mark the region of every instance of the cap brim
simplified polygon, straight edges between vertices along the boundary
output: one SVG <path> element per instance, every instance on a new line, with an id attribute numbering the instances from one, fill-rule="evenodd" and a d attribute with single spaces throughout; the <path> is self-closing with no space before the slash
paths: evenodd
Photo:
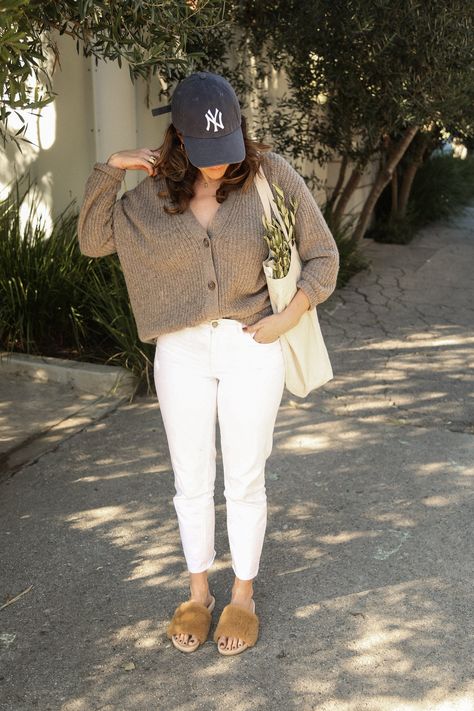
<path id="1" fill-rule="evenodd" d="M 233 132 L 224 136 L 205 138 L 183 137 L 184 143 L 189 160 L 195 167 L 208 167 L 226 164 L 238 163 L 244 160 L 246 154 L 244 141 L 241 127 L 240 126 Z"/>

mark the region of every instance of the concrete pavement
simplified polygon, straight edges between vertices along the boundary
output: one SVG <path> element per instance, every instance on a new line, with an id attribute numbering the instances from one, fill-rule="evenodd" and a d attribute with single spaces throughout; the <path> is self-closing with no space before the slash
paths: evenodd
<path id="1" fill-rule="evenodd" d="M 229 599 L 232 576 L 226 531 L 221 460 L 218 466 L 216 493 L 216 562 L 210 573 L 211 588 L 217 599 L 209 641 L 194 654 L 184 655 L 173 648 L 163 632 L 177 604 L 188 597 L 187 579 L 172 500 L 172 476 L 159 408 L 153 398 L 141 397 L 82 427 L 54 448 L 0 483 L 2 525 L 0 606 L 21 595 L 0 611 L 0 711 L 107 711 L 299 709 L 325 711 L 474 711 L 473 536 L 473 307 L 474 207 L 449 225 L 439 222 L 424 229 L 409 246 L 363 243 L 372 268 L 357 275 L 319 310 L 336 378 L 304 401 L 285 395 L 278 417 L 273 451 L 267 465 L 268 528 L 255 594 L 261 629 L 256 647 L 234 658 L 221 658 L 210 638 L 220 612 Z"/>
<path id="2" fill-rule="evenodd" d="M 86 426 L 114 411 L 121 403 L 132 400 L 137 384 L 137 378 L 124 368 L 105 365 L 70 361 L 64 359 L 0 352 L 0 479 L 11 476 L 21 468 L 34 462 L 46 453 L 53 450 L 67 438 L 74 435 Z"/>

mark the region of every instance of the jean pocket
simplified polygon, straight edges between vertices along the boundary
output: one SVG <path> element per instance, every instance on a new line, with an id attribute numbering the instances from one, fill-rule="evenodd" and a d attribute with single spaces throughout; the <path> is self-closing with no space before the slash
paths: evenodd
<path id="1" fill-rule="evenodd" d="M 244 332 L 244 336 L 249 338 L 257 347 L 268 347 L 272 346 L 279 345 L 279 338 L 278 338 L 274 341 L 266 343 L 262 342 L 256 341 L 254 335 L 249 333 Z"/>

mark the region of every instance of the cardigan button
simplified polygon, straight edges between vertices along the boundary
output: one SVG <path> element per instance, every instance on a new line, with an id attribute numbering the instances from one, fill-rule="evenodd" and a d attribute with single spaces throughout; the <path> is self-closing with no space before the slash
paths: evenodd
<path id="1" fill-rule="evenodd" d="M 211 290 L 215 289 L 216 285 L 214 281 L 209 281 L 208 284 L 208 288 Z"/>
<path id="2" fill-rule="evenodd" d="M 203 239 L 203 244 L 205 247 L 209 247 L 210 243 L 210 241 L 207 237 Z"/>

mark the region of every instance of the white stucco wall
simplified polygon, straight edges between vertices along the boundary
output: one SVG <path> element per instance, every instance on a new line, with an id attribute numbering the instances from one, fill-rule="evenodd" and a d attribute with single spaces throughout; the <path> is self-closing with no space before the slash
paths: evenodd
<path id="1" fill-rule="evenodd" d="M 97 66 L 94 58 L 85 58 L 77 54 L 75 42 L 69 37 L 56 35 L 61 59 L 53 74 L 53 90 L 58 94 L 53 102 L 43 108 L 38 116 L 22 112 L 28 125 L 25 137 L 32 143 L 21 142 L 21 151 L 12 143 L 7 143 L 5 152 L 0 155 L 0 182 L 3 189 L 15 177 L 28 172 L 37 183 L 45 213 L 57 217 L 73 199 L 79 207 L 82 198 L 85 183 L 95 161 L 105 161 L 112 152 L 123 149 L 149 145 L 155 147 L 160 144 L 168 119 L 153 117 L 145 102 L 147 88 L 144 80 L 139 79 L 132 83 L 128 69 L 124 66 L 120 69 L 116 63 L 100 61 Z M 120 192 L 135 186 L 146 174 L 139 171 L 129 171 Z M 151 106 L 159 105 L 156 88 L 154 102 L 151 90 Z M 10 129 L 17 129 L 21 123 L 12 121 Z M 159 86 L 156 77 L 151 88 Z"/>

